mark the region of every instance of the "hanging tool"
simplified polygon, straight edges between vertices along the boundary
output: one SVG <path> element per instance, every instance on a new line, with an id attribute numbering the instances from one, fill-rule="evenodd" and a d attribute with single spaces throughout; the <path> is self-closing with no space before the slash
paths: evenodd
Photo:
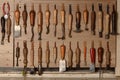
<path id="1" fill-rule="evenodd" d="M 42 73 L 42 50 L 41 41 L 39 42 L 38 55 L 38 74 L 41 75 Z"/>
<path id="2" fill-rule="evenodd" d="M 57 30 L 56 28 L 58 21 L 57 19 L 58 11 L 56 8 L 56 5 L 54 5 L 54 9 L 53 16 L 53 25 L 55 26 L 54 33 L 54 37 L 56 37 L 56 31 L 57 33 L 56 29 Z"/>
<path id="3" fill-rule="evenodd" d="M 106 58 L 106 69 L 109 70 L 110 69 L 111 61 L 111 53 L 109 47 L 109 42 L 107 40 L 107 45 Z"/>
<path id="4" fill-rule="evenodd" d="M 32 34 L 31 41 L 32 42 L 34 38 L 34 31 L 35 19 L 36 13 L 34 9 L 34 4 L 32 4 L 30 14 L 29 12 L 30 20 L 31 30 Z"/>
<path id="5" fill-rule="evenodd" d="M 80 63 L 81 51 L 79 47 L 79 42 L 77 40 L 77 47 L 75 52 L 76 56 L 76 68 L 80 68 Z"/>
<path id="6" fill-rule="evenodd" d="M 6 23 L 7 21 L 7 32 L 8 38 L 8 42 L 10 42 L 11 29 L 11 25 L 12 21 L 11 22 L 10 14 L 8 14 L 8 17 Z"/>
<path id="7" fill-rule="evenodd" d="M 2 26 L 1 30 L 2 36 L 1 41 L 1 45 L 4 45 L 5 31 L 5 19 L 3 15 L 1 18 L 1 28 Z"/>
<path id="8" fill-rule="evenodd" d="M 38 40 L 42 40 L 41 37 L 42 32 L 43 28 L 42 25 L 43 27 L 43 14 L 41 8 L 41 4 L 39 4 L 39 10 L 37 15 L 37 19 L 38 29 L 38 34 L 39 36 Z"/>
<path id="9" fill-rule="evenodd" d="M 53 58 L 55 65 L 57 61 L 57 49 L 56 42 L 54 43 L 53 52 Z"/>
<path id="10" fill-rule="evenodd" d="M 100 45 L 98 49 L 98 61 L 100 66 L 99 73 L 99 79 L 101 79 L 102 75 L 101 77 L 102 73 L 102 68 L 103 58 L 104 50 L 102 46 L 102 42 L 100 40 Z"/>
<path id="11" fill-rule="evenodd" d="M 21 35 L 21 30 L 20 21 L 20 17 L 19 4 L 17 4 L 16 7 L 16 9 L 14 13 L 15 21 L 14 36 L 15 36 L 15 38 L 22 36 Z"/>
<path id="12" fill-rule="evenodd" d="M 84 63 L 86 67 L 87 64 L 86 58 L 87 50 L 87 44 L 85 40 L 83 45 L 84 47 Z"/>
<path id="13" fill-rule="evenodd" d="M 58 37 L 58 39 L 60 39 L 64 40 L 65 38 L 65 8 L 64 4 L 62 4 L 61 11 L 61 19 L 62 31 L 62 37 Z"/>
<path id="14" fill-rule="evenodd" d="M 103 34 L 103 13 L 102 8 L 102 4 L 100 4 L 102 3 L 98 4 L 99 8 L 98 17 L 98 22 L 99 26 L 98 24 L 99 28 L 98 26 L 99 37 L 101 38 Z"/>
<path id="15" fill-rule="evenodd" d="M 23 22 L 24 32 L 26 35 L 27 33 L 27 21 L 28 15 L 26 7 L 26 4 L 24 4 L 24 9 L 22 13 Z"/>
<path id="16" fill-rule="evenodd" d="M 94 4 L 92 4 L 92 8 L 91 17 L 91 31 L 92 35 L 95 35 L 96 23 L 96 12 L 94 10 Z"/>
<path id="17" fill-rule="evenodd" d="M 72 26 L 73 18 L 72 11 L 71 4 L 69 5 L 69 9 L 68 22 L 68 27 L 69 33 L 68 35 L 71 39 L 72 35 L 71 34 L 72 30 Z"/>
<path id="18" fill-rule="evenodd" d="M 47 41 L 46 46 L 46 61 L 47 69 L 49 67 L 50 59 L 50 52 L 49 45 L 49 41 Z"/>
<path id="19" fill-rule="evenodd" d="M 26 75 L 27 71 L 27 69 L 28 59 L 27 58 L 28 54 L 27 41 L 25 39 L 23 42 L 23 58 L 24 56 L 23 62 L 24 64 L 23 75 Z"/>
<path id="20" fill-rule="evenodd" d="M 16 66 L 19 66 L 18 61 L 20 57 L 20 51 L 19 42 L 17 42 L 16 53 Z"/>
<path id="21" fill-rule="evenodd" d="M 110 32 L 110 18 L 109 9 L 109 5 L 107 5 L 107 9 L 106 20 L 105 33 L 105 38 L 108 39 L 109 39 L 110 35 L 109 36 Z"/>
<path id="22" fill-rule="evenodd" d="M 74 32 L 78 33 L 81 32 L 81 28 L 80 30 L 81 26 L 80 24 L 81 22 L 81 12 L 79 10 L 79 6 L 78 3 L 76 8 L 77 10 L 75 15 L 76 19 L 76 30 Z"/>
<path id="23" fill-rule="evenodd" d="M 87 9 L 87 3 L 85 6 L 85 10 L 83 12 L 83 18 L 85 26 L 85 30 L 88 30 L 87 23 L 88 25 L 89 13 Z"/>
<path id="24" fill-rule="evenodd" d="M 95 62 L 96 58 L 95 60 L 96 56 L 96 51 L 94 47 L 94 41 L 91 42 L 90 55 L 91 61 L 90 70 L 91 72 L 95 72 Z"/>
<path id="25" fill-rule="evenodd" d="M 111 33 L 112 35 L 116 35 L 117 33 L 117 11 L 115 9 L 115 5 L 113 5 L 113 9 L 111 17 L 112 21 L 112 26 L 111 30 L 112 28 Z"/>
<path id="26" fill-rule="evenodd" d="M 50 13 L 49 8 L 49 4 L 47 4 L 46 9 L 45 15 L 46 19 L 45 17 L 46 21 L 46 30 L 47 28 L 46 34 L 49 34 L 50 28 L 49 30 L 50 22 Z"/>
<path id="27" fill-rule="evenodd" d="M 31 61 L 30 68 L 31 66 L 30 74 L 35 74 L 36 70 L 35 72 L 34 60 L 34 42 L 32 40 L 31 44 L 30 57 L 30 63 Z"/>
<path id="28" fill-rule="evenodd" d="M 71 47 L 71 42 L 70 40 L 69 44 L 68 57 L 68 68 L 71 69 L 73 64 L 72 59 L 73 61 L 73 51 Z"/>

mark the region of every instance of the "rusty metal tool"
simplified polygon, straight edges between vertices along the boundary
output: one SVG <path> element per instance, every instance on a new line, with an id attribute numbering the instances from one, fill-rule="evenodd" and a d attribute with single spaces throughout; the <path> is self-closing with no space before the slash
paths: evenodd
<path id="1" fill-rule="evenodd" d="M 56 36 L 57 30 L 56 32 L 57 29 L 56 28 L 58 21 L 57 19 L 58 11 L 56 8 L 56 5 L 54 5 L 54 9 L 53 16 L 53 25 L 55 26 L 54 33 L 54 37 L 56 37 Z"/>
<path id="2" fill-rule="evenodd" d="M 39 37 L 38 40 L 42 40 L 41 37 L 42 32 L 43 28 L 42 25 L 43 27 L 43 15 L 41 7 L 41 4 L 39 4 L 39 10 L 37 15 L 37 19 L 38 29 L 38 33 Z"/>
<path id="3" fill-rule="evenodd" d="M 41 41 L 39 42 L 38 55 L 38 74 L 41 75 L 42 73 L 42 48 Z"/>
<path id="4" fill-rule="evenodd" d="M 109 39 L 110 35 L 110 18 L 109 9 L 109 5 L 107 5 L 107 10 L 106 19 L 104 20 L 106 20 L 105 24 L 106 22 L 105 31 L 105 39 Z"/>
<path id="5" fill-rule="evenodd" d="M 81 51 L 79 47 L 79 42 L 77 40 L 77 47 L 75 52 L 76 56 L 76 68 L 80 68 L 80 63 Z"/>
<path id="6" fill-rule="evenodd" d="M 49 41 L 47 41 L 46 46 L 46 62 L 47 68 L 49 68 L 50 58 L 50 50 L 49 45 Z"/>
<path id="7" fill-rule="evenodd" d="M 5 19 L 3 15 L 1 18 L 1 30 L 2 36 L 1 41 L 1 45 L 4 45 L 5 33 Z"/>
<path id="8" fill-rule="evenodd" d="M 86 67 L 87 63 L 86 59 L 87 53 L 87 44 L 85 40 L 83 44 L 84 50 L 84 64 Z"/>
<path id="9" fill-rule="evenodd" d="M 96 13 L 94 9 L 94 4 L 92 4 L 92 8 L 91 17 L 91 31 L 92 35 L 95 35 L 96 23 Z"/>
<path id="10" fill-rule="evenodd" d="M 27 11 L 26 4 L 24 4 L 24 9 L 22 13 L 23 25 L 24 29 L 24 33 L 27 34 L 27 23 L 28 15 Z"/>
<path id="11" fill-rule="evenodd" d="M 20 15 L 19 4 L 17 2 L 15 13 L 14 11 L 15 22 L 14 35 L 15 39 L 16 38 L 21 36 L 21 32 L 20 19 Z"/>
<path id="12" fill-rule="evenodd" d="M 55 65 L 57 61 L 57 49 L 56 42 L 54 43 L 53 52 L 53 58 Z"/>
<path id="13" fill-rule="evenodd" d="M 34 60 L 34 42 L 32 40 L 31 44 L 30 57 L 30 68 L 31 66 L 30 74 L 35 74 L 36 70 L 35 71 Z"/>
<path id="14" fill-rule="evenodd" d="M 115 9 L 115 5 L 113 5 L 113 9 L 111 17 L 112 21 L 112 26 L 111 30 L 112 28 L 111 33 L 112 35 L 116 35 L 117 33 L 117 11 Z"/>
<path id="15" fill-rule="evenodd" d="M 20 51 L 19 42 L 17 42 L 16 53 L 16 66 L 19 66 L 18 61 L 20 57 Z"/>
<path id="16" fill-rule="evenodd" d="M 31 30 L 32 34 L 31 41 L 32 42 L 34 38 L 34 31 L 35 19 L 36 13 L 34 9 L 34 4 L 32 4 L 30 14 L 29 12 L 30 20 Z"/>
<path id="17" fill-rule="evenodd" d="M 107 45 L 106 58 L 106 69 L 109 70 L 110 69 L 111 61 L 111 52 L 109 48 L 109 41 L 107 41 Z"/>
<path id="18" fill-rule="evenodd" d="M 45 17 L 46 21 L 45 19 L 46 23 L 46 30 L 47 28 L 46 34 L 49 34 L 50 30 L 49 28 L 50 24 L 50 15 L 49 4 L 47 4 L 46 8 Z"/>
<path id="19" fill-rule="evenodd" d="M 91 72 L 95 72 L 95 62 L 96 58 L 95 60 L 96 56 L 96 51 L 94 47 L 94 41 L 91 42 L 90 55 L 91 61 L 90 70 Z"/>
<path id="20" fill-rule="evenodd" d="M 85 10 L 83 12 L 83 18 L 85 26 L 85 30 L 88 30 L 87 23 L 88 25 L 89 13 L 87 9 L 87 4 L 85 4 Z"/>
<path id="21" fill-rule="evenodd" d="M 69 9 L 68 22 L 68 31 L 69 31 L 68 35 L 71 39 L 72 36 L 71 34 L 72 32 L 72 24 L 73 20 L 72 9 L 71 4 L 69 5 Z"/>
<path id="22" fill-rule="evenodd" d="M 64 40 L 65 38 L 65 8 L 64 4 L 62 4 L 61 11 L 61 19 L 62 31 L 62 37 L 58 37 L 58 39 L 60 39 Z"/>
<path id="23" fill-rule="evenodd" d="M 28 54 L 27 41 L 25 39 L 23 42 L 23 57 L 24 57 L 23 61 L 24 67 L 23 71 L 23 75 L 26 75 L 27 71 L 28 57 L 27 59 Z"/>
<path id="24" fill-rule="evenodd" d="M 103 17 L 102 4 L 100 3 L 97 5 L 99 6 L 98 19 L 98 25 L 99 23 L 98 27 L 99 37 L 101 38 L 103 35 Z"/>
<path id="25" fill-rule="evenodd" d="M 69 44 L 68 57 L 68 68 L 71 69 L 73 64 L 72 59 L 73 61 L 73 51 L 71 47 L 71 42 L 70 40 Z"/>

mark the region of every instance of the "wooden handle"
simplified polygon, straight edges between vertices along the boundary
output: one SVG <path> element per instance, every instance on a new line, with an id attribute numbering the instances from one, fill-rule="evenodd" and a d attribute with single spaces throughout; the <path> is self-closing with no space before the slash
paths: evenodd
<path id="1" fill-rule="evenodd" d="M 91 44 L 90 53 L 91 63 L 95 64 L 95 54 L 96 54 L 94 46 L 94 41 L 92 41 Z"/>
<path id="2" fill-rule="evenodd" d="M 32 40 L 31 44 L 30 57 L 31 67 L 34 67 L 34 42 Z"/>
<path id="3" fill-rule="evenodd" d="M 69 5 L 69 9 L 68 22 L 68 30 L 71 30 L 72 28 L 72 22 L 73 18 L 71 9 L 71 5 Z"/>
<path id="4" fill-rule="evenodd" d="M 23 23 L 24 27 L 26 27 L 27 23 L 27 19 L 28 15 L 26 7 L 26 4 L 24 4 L 24 9 L 22 13 Z"/>
<path id="5" fill-rule="evenodd" d="M 106 65 L 110 65 L 111 64 L 110 60 L 111 62 L 111 53 L 109 49 L 109 42 L 107 42 L 107 46 L 106 57 Z"/>
<path id="6" fill-rule="evenodd" d="M 50 24 L 50 13 L 49 8 L 49 4 L 47 4 L 46 9 L 45 16 L 46 16 L 45 20 L 46 18 L 46 26 L 48 27 Z"/>
<path id="7" fill-rule="evenodd" d="M 39 4 L 39 9 L 37 17 L 37 22 L 38 26 L 42 26 L 43 22 L 43 15 L 41 9 L 41 4 Z"/>
<path id="8" fill-rule="evenodd" d="M 49 45 L 49 41 L 47 41 L 46 48 L 46 64 L 48 65 L 50 62 L 50 52 Z"/>
<path id="9" fill-rule="evenodd" d="M 60 47 L 61 55 L 61 59 L 64 60 L 65 56 L 66 48 L 64 44 L 63 43 Z"/>
<path id="10" fill-rule="evenodd" d="M 19 42 L 17 42 L 16 53 L 16 57 L 19 58 L 20 56 L 20 51 Z"/>
<path id="11" fill-rule="evenodd" d="M 39 42 L 38 55 L 38 64 L 42 64 L 42 52 L 41 41 Z"/>
<path id="12" fill-rule="evenodd" d="M 53 24 L 56 25 L 57 25 L 57 18 L 58 10 L 56 9 L 56 5 L 54 5 L 54 9 L 53 16 Z"/>
<path id="13" fill-rule="evenodd" d="M 17 4 L 16 7 L 16 9 L 14 13 L 15 17 L 16 25 L 19 25 L 20 17 L 19 4 Z"/>
<path id="14" fill-rule="evenodd" d="M 64 24 L 65 22 L 65 15 L 64 4 L 62 4 L 61 11 L 61 24 Z"/>
<path id="15" fill-rule="evenodd" d="M 24 48 L 23 49 L 23 53 L 24 61 L 23 59 L 24 66 L 27 66 L 28 61 L 27 58 L 28 53 L 27 42 L 25 39 L 23 42 Z"/>
<path id="16" fill-rule="evenodd" d="M 57 57 L 57 52 L 56 41 L 54 44 L 53 51 L 53 55 L 54 63 L 56 63 Z"/>
<path id="17" fill-rule="evenodd" d="M 76 8 L 77 9 L 76 14 L 76 28 L 79 29 L 80 27 L 81 18 L 81 14 L 79 10 L 79 5 L 77 5 Z"/>
<path id="18" fill-rule="evenodd" d="M 86 56 L 87 50 L 86 41 L 84 41 L 84 61 L 86 61 Z"/>
<path id="19" fill-rule="evenodd" d="M 89 13 L 87 9 L 87 5 L 86 4 L 85 9 L 83 12 L 83 18 L 85 25 L 88 24 L 88 19 Z"/>
<path id="20" fill-rule="evenodd" d="M 7 24 L 7 32 L 8 38 L 8 42 L 10 42 L 11 29 L 11 20 L 10 15 L 8 15 Z"/>

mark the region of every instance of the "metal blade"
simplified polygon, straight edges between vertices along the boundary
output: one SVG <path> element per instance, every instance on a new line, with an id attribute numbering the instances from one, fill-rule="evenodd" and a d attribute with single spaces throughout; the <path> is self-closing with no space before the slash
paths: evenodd
<path id="1" fill-rule="evenodd" d="M 14 32 L 14 37 L 17 38 L 21 36 L 21 29 L 20 25 L 15 25 Z"/>

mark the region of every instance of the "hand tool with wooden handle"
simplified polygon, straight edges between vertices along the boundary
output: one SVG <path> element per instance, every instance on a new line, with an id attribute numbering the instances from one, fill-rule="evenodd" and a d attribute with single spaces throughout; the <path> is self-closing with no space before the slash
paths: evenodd
<path id="1" fill-rule="evenodd" d="M 91 17 L 91 31 L 92 35 L 95 35 L 96 23 L 96 12 L 94 10 L 94 4 L 92 4 L 92 8 Z"/>
<path id="2" fill-rule="evenodd" d="M 8 42 L 10 42 L 11 29 L 11 25 L 12 21 L 11 22 L 10 14 L 8 14 L 7 23 L 7 32 L 8 38 Z"/>
<path id="3" fill-rule="evenodd" d="M 81 32 L 81 28 L 80 30 L 81 26 L 80 23 L 81 25 L 81 12 L 79 10 L 79 6 L 78 3 L 76 8 L 77 10 L 75 15 L 76 19 L 76 30 L 74 32 L 78 33 Z"/>
<path id="4" fill-rule="evenodd" d="M 71 4 L 69 5 L 69 9 L 68 22 L 68 29 L 69 33 L 68 35 L 71 39 L 72 35 L 71 34 L 72 30 L 72 26 L 73 18 L 72 11 Z"/>
<path id="5" fill-rule="evenodd" d="M 112 35 L 116 35 L 117 33 L 117 11 L 115 9 L 115 5 L 113 5 L 113 9 L 111 17 L 112 21 L 112 26 L 111 30 L 112 28 L 111 33 Z"/>
<path id="6" fill-rule="evenodd" d="M 29 12 L 30 20 L 31 30 L 32 34 L 31 41 L 32 42 L 34 38 L 34 31 L 35 19 L 36 13 L 34 9 L 34 4 L 32 4 L 30 14 Z"/>
<path id="7" fill-rule="evenodd" d="M 1 30 L 2 36 L 1 41 L 1 45 L 4 45 L 5 31 L 5 19 L 3 15 L 1 18 Z"/>
<path id="8" fill-rule="evenodd" d="M 46 46 L 46 61 L 47 69 L 49 67 L 50 59 L 50 52 L 49 45 L 49 41 L 47 41 Z"/>
<path id="9" fill-rule="evenodd" d="M 111 53 L 109 47 L 109 42 L 107 40 L 107 45 L 106 58 L 106 69 L 109 70 L 110 69 L 111 61 Z"/>
<path id="10" fill-rule="evenodd" d="M 55 65 L 57 61 L 57 49 L 56 42 L 54 43 L 53 52 L 53 58 Z"/>
<path id="11" fill-rule="evenodd" d="M 56 37 L 56 28 L 58 21 L 57 19 L 58 11 L 56 8 L 56 5 L 54 5 L 54 9 L 53 16 L 53 24 L 55 27 L 54 33 L 54 37 Z"/>
<path id="12" fill-rule="evenodd" d="M 14 13 L 15 21 L 14 36 L 16 37 L 16 38 L 21 36 L 21 32 L 20 19 L 20 15 L 19 4 L 17 4 L 16 7 L 16 9 Z"/>
<path id="13" fill-rule="evenodd" d="M 66 47 L 63 43 L 60 47 L 61 56 L 61 60 L 64 60 L 65 59 Z"/>
<path id="14" fill-rule="evenodd" d="M 87 52 L 87 44 L 85 40 L 83 44 L 84 48 L 84 61 L 85 67 L 87 64 L 86 58 Z"/>
<path id="15" fill-rule="evenodd" d="M 26 4 L 24 4 L 24 9 L 22 13 L 23 22 L 24 32 L 26 35 L 27 33 L 27 21 L 28 15 L 26 7 Z"/>
<path id="16" fill-rule="evenodd" d="M 71 42 L 69 42 L 69 46 L 68 55 L 68 68 L 71 69 L 73 64 L 72 59 L 73 61 L 73 51 L 71 47 Z"/>
<path id="17" fill-rule="evenodd" d="M 79 47 L 79 42 L 77 42 L 77 47 L 75 52 L 76 56 L 76 68 L 80 68 L 80 63 L 81 51 Z"/>
<path id="18" fill-rule="evenodd" d="M 30 57 L 30 68 L 31 66 L 30 74 L 35 74 L 36 70 L 35 72 L 34 60 L 34 42 L 32 40 L 31 44 Z"/>
<path id="19" fill-rule="evenodd" d="M 98 61 L 100 66 L 99 75 L 99 79 L 101 79 L 102 69 L 103 58 L 104 50 L 102 46 L 102 42 L 100 40 L 100 45 L 98 49 Z"/>
<path id="20" fill-rule="evenodd" d="M 41 36 L 43 28 L 42 25 L 43 27 L 43 14 L 41 8 L 41 4 L 39 4 L 39 10 L 37 16 L 37 18 L 38 30 L 39 37 L 38 40 L 41 40 Z"/>
<path id="21" fill-rule="evenodd" d="M 24 59 L 23 60 L 24 66 L 23 75 L 26 75 L 27 71 L 27 69 L 28 59 L 27 58 L 28 54 L 27 41 L 25 39 L 23 42 L 23 55 Z"/>
<path id="22" fill-rule="evenodd" d="M 109 39 L 110 35 L 110 18 L 109 9 L 109 5 L 107 5 L 107 13 L 105 19 L 106 17 L 105 21 L 106 20 L 105 33 L 105 39 Z"/>
<path id="23" fill-rule="evenodd" d="M 19 42 L 17 42 L 16 53 L 16 66 L 19 66 L 18 61 L 20 57 L 20 51 Z"/>
<path id="24" fill-rule="evenodd" d="M 41 68 L 42 70 L 42 48 L 41 41 L 39 42 L 38 55 L 38 73 L 40 76 L 42 72 Z"/>
<path id="25" fill-rule="evenodd" d="M 90 55 L 91 61 L 90 70 L 91 72 L 95 72 L 95 65 L 96 55 L 96 51 L 94 47 L 94 41 L 91 42 Z"/>
<path id="26" fill-rule="evenodd" d="M 64 4 L 62 4 L 61 11 L 61 19 L 62 31 L 62 37 L 58 37 L 58 39 L 60 39 L 64 40 L 65 38 L 65 8 Z"/>
<path id="27" fill-rule="evenodd" d="M 87 9 L 87 3 L 85 6 L 85 10 L 83 12 L 83 18 L 85 26 L 85 30 L 88 30 L 87 24 L 88 24 L 89 13 Z"/>
<path id="28" fill-rule="evenodd" d="M 46 21 L 45 19 L 46 23 L 46 30 L 47 28 L 46 34 L 49 34 L 50 29 L 49 31 L 50 21 L 50 13 L 49 8 L 49 4 L 47 4 L 46 8 L 45 17 Z"/>
<path id="29" fill-rule="evenodd" d="M 98 4 L 99 8 L 98 17 L 98 27 L 99 37 L 101 38 L 103 34 L 103 13 L 102 8 L 102 4 Z"/>

